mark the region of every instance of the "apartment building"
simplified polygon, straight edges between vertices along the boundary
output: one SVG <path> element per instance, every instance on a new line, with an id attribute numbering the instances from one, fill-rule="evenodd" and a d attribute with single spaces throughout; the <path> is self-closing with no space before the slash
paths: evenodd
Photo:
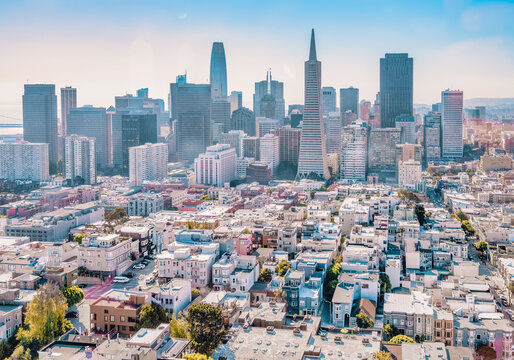
<path id="1" fill-rule="evenodd" d="M 153 286 L 148 289 L 148 303 L 161 305 L 168 313 L 169 317 L 171 318 L 173 314 L 176 315 L 187 307 L 191 302 L 191 280 L 174 279 L 166 284 L 158 286 Z"/>
<path id="2" fill-rule="evenodd" d="M 0 340 L 6 340 L 10 338 L 16 334 L 18 328 L 22 326 L 22 305 L 0 305 Z"/>
<path id="3" fill-rule="evenodd" d="M 91 271 L 97 271 L 111 275 L 120 275 L 132 265 L 131 254 L 133 250 L 132 243 L 129 238 L 116 234 L 107 234 L 103 235 L 97 234 L 92 234 L 85 237 L 79 250 L 79 264 Z"/>
<path id="4" fill-rule="evenodd" d="M 178 277 L 191 280 L 192 287 L 203 288 L 207 286 L 211 283 L 211 271 L 216 257 L 214 253 L 200 253 L 196 254 L 189 248 L 179 248 L 175 250 L 162 253 L 157 256 L 158 278 L 171 279 Z"/>

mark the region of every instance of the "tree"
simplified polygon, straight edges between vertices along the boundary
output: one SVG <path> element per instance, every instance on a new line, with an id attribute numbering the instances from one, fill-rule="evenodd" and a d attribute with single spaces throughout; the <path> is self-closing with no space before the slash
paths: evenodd
<path id="1" fill-rule="evenodd" d="M 220 343 L 225 333 L 221 309 L 206 303 L 199 303 L 191 306 L 188 311 L 187 319 L 190 337 L 192 340 L 192 346 L 195 351 L 203 354 L 210 355 Z"/>
<path id="2" fill-rule="evenodd" d="M 466 214 L 461 210 L 460 210 L 455 214 L 459 221 L 464 222 L 462 221 L 469 220 L 469 216 Z"/>
<path id="3" fill-rule="evenodd" d="M 207 355 L 196 353 L 192 353 L 183 356 L 183 359 L 190 360 L 212 360 L 212 357 L 208 357 Z"/>
<path id="4" fill-rule="evenodd" d="M 124 208 L 118 207 L 112 211 L 105 216 L 105 220 L 108 222 L 113 223 L 117 225 L 120 225 L 129 220 L 130 218 Z"/>
<path id="5" fill-rule="evenodd" d="M 193 299 L 197 297 L 202 295 L 202 291 L 196 288 L 192 288 L 191 291 L 191 295 Z"/>
<path id="6" fill-rule="evenodd" d="M 384 294 L 390 292 L 392 287 L 389 276 L 385 273 L 380 273 L 379 279 L 380 283 L 380 287 L 381 291 L 380 297 L 383 301 L 383 298 Z"/>
<path id="7" fill-rule="evenodd" d="M 188 338 L 189 336 L 187 328 L 187 323 L 183 317 L 181 313 L 180 312 L 178 317 L 173 314 L 170 323 L 170 335 L 175 338 Z"/>
<path id="8" fill-rule="evenodd" d="M 260 282 L 264 282 L 268 283 L 271 282 L 272 278 L 272 274 L 270 270 L 268 269 L 264 269 L 262 270 L 261 271 L 258 280 Z"/>
<path id="9" fill-rule="evenodd" d="M 66 310 L 68 309 L 67 300 L 57 285 L 50 283 L 45 283 L 36 293 L 33 299 L 27 306 L 27 310 L 25 316 L 25 325 L 28 326 L 28 331 L 25 335 L 29 338 L 34 338 L 46 344 L 52 341 L 72 328 L 71 323 L 65 318 Z"/>
<path id="10" fill-rule="evenodd" d="M 425 217 L 425 210 L 423 205 L 416 205 L 415 208 L 415 213 L 419 222 L 420 226 L 423 226 L 425 223 L 426 222 Z"/>
<path id="11" fill-rule="evenodd" d="M 385 351 L 380 351 L 373 354 L 373 357 L 378 360 L 392 360 L 392 357 L 390 353 Z"/>
<path id="12" fill-rule="evenodd" d="M 12 348 L 10 344 L 4 339 L 0 341 L 0 359 L 4 359 L 8 358 L 11 354 L 12 352 Z"/>
<path id="13" fill-rule="evenodd" d="M 394 336 L 399 335 L 399 331 L 398 330 L 394 325 L 386 324 L 383 329 L 384 334 L 390 339 L 396 337 Z"/>
<path id="14" fill-rule="evenodd" d="M 83 240 L 86 235 L 85 233 L 80 233 L 82 234 L 78 234 L 74 236 L 73 241 L 79 243 L 77 244 L 81 245 Z"/>
<path id="15" fill-rule="evenodd" d="M 280 276 L 284 276 L 290 268 L 292 266 L 285 260 L 281 260 L 277 267 L 275 269 L 275 273 Z"/>
<path id="16" fill-rule="evenodd" d="M 324 292 L 327 300 L 330 301 L 332 298 L 336 288 L 338 284 L 339 275 L 342 269 L 340 262 L 335 262 L 335 260 L 328 269 L 327 273 L 325 277 L 324 288 Z"/>
<path id="17" fill-rule="evenodd" d="M 82 289 L 75 285 L 74 285 L 70 287 L 66 287 L 62 289 L 63 294 L 66 298 L 68 307 L 71 307 L 81 302 L 84 298 L 84 293 Z"/>
<path id="18" fill-rule="evenodd" d="M 510 301 L 512 295 L 514 295 L 514 281 L 510 281 L 510 282 L 507 287 L 507 288 L 509 292 L 509 307 L 511 303 L 511 299 Z"/>
<path id="19" fill-rule="evenodd" d="M 357 326 L 361 328 L 371 328 L 374 326 L 374 322 L 373 321 L 367 314 L 360 312 L 360 313 L 356 315 L 356 318 Z"/>
<path id="20" fill-rule="evenodd" d="M 484 253 L 487 249 L 488 244 L 484 241 L 478 241 L 475 246 L 476 250 L 482 253 Z"/>
<path id="21" fill-rule="evenodd" d="M 144 304 L 141 309 L 136 324 L 136 329 L 147 328 L 155 329 L 158 326 L 163 323 L 168 323 L 168 314 L 166 310 L 162 306 L 158 304 Z"/>
<path id="22" fill-rule="evenodd" d="M 284 291 L 280 289 L 276 289 L 274 292 L 273 299 L 274 301 L 279 302 L 283 302 L 285 298 L 286 294 L 285 291 Z"/>
<path id="23" fill-rule="evenodd" d="M 395 335 L 391 340 L 390 338 L 389 343 L 395 344 L 408 343 L 415 343 L 415 341 L 411 338 L 405 335 Z"/>
<path id="24" fill-rule="evenodd" d="M 475 230 L 471 225 L 469 221 L 470 220 L 465 220 L 461 222 L 461 227 L 465 232 L 465 233 L 472 236 L 475 232 Z"/>

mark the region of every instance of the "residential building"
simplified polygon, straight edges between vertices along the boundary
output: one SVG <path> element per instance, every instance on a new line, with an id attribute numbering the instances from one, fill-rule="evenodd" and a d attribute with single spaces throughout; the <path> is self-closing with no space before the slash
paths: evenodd
<path id="1" fill-rule="evenodd" d="M 131 196 L 128 200 L 127 207 L 127 212 L 129 216 L 142 216 L 144 217 L 156 212 L 164 210 L 164 199 L 161 194 L 151 193 L 144 193 Z"/>
<path id="2" fill-rule="evenodd" d="M 279 137 L 272 134 L 267 134 L 260 138 L 260 147 L 259 158 L 261 162 L 266 163 L 270 167 L 272 174 L 274 174 L 278 166 L 280 159 L 280 148 Z"/>
<path id="3" fill-rule="evenodd" d="M 24 141 L 13 143 L 0 143 L 0 179 L 9 180 L 25 180 L 37 182 L 45 181 L 49 179 L 48 144 L 44 143 L 31 143 Z"/>
<path id="4" fill-rule="evenodd" d="M 400 141 L 403 145 L 405 143 L 412 144 L 416 144 L 416 125 L 414 117 L 410 115 L 400 115 L 395 118 L 395 128 L 401 131 L 400 137 Z"/>
<path id="5" fill-rule="evenodd" d="M 406 161 L 400 161 L 398 165 L 398 184 L 400 187 L 404 187 L 412 189 L 415 189 L 416 184 L 420 182 L 422 178 L 422 169 L 420 161 L 410 160 Z"/>
<path id="6" fill-rule="evenodd" d="M 396 175 L 396 157 L 396 145 L 400 144 L 401 140 L 401 131 L 395 128 L 379 128 L 375 129 L 371 129 L 370 132 L 368 142 L 368 176 L 378 176 L 380 180 L 391 182 L 395 181 Z"/>
<path id="7" fill-rule="evenodd" d="M 215 254 L 211 253 L 204 253 L 196 254 L 192 253 L 190 248 L 181 248 L 173 251 L 163 252 L 157 256 L 158 278 L 172 279 L 177 277 L 190 280 L 193 287 L 204 288 L 211 283 L 211 273 L 215 258 Z"/>
<path id="8" fill-rule="evenodd" d="M 163 285 L 153 286 L 148 289 L 148 304 L 156 304 L 160 305 L 167 311 L 170 318 L 174 315 L 177 316 L 179 312 L 184 311 L 187 306 L 191 303 L 191 280 L 174 279 Z"/>
<path id="9" fill-rule="evenodd" d="M 150 181 L 164 179 L 167 175 L 168 145 L 163 143 L 158 143 L 154 144 L 149 143 L 129 148 L 129 175 L 130 183 L 134 185 L 141 185 L 146 181 Z"/>
<path id="10" fill-rule="evenodd" d="M 288 125 L 271 131 L 272 134 L 278 137 L 279 147 L 279 162 L 284 162 L 293 164 L 297 164 L 298 162 L 301 134 L 301 130 L 299 129 L 292 128 Z"/>
<path id="11" fill-rule="evenodd" d="M 96 146 L 95 139 L 72 134 L 71 136 L 66 136 L 64 140 L 64 178 L 68 179 L 71 184 L 76 185 L 80 185 L 84 184 L 91 185 L 96 184 L 96 152 L 95 150 Z"/>
<path id="12" fill-rule="evenodd" d="M 350 125 L 343 128 L 341 137 L 340 164 L 339 169 L 341 178 L 353 182 L 362 182 L 366 180 L 366 173 L 367 151 L 368 147 L 367 140 L 367 127 L 363 122 Z"/>
<path id="13" fill-rule="evenodd" d="M 441 145 L 442 151 L 442 157 L 449 159 L 459 158 L 463 156 L 463 133 L 462 129 L 463 123 L 463 117 L 462 113 L 463 109 L 463 91 L 456 91 L 446 90 L 441 93 L 442 103 L 441 123 L 442 137 Z"/>
<path id="14" fill-rule="evenodd" d="M 120 275 L 128 269 L 131 265 L 132 244 L 129 238 L 116 234 L 109 234 L 101 235 L 95 233 L 84 237 L 79 252 L 79 265 L 91 271 L 96 271 L 113 276 L 114 275 Z"/>
<path id="15" fill-rule="evenodd" d="M 436 162 L 440 160 L 441 156 L 441 114 L 436 112 L 430 112 L 424 116 L 423 140 L 424 142 L 424 161 L 426 167 L 429 162 Z"/>
<path id="16" fill-rule="evenodd" d="M 67 117 L 71 109 L 77 107 L 77 89 L 70 86 L 68 86 L 61 89 L 61 135 L 66 137 L 67 133 Z"/>
<path id="17" fill-rule="evenodd" d="M 196 183 L 199 184 L 214 185 L 219 187 L 223 186 L 236 178 L 236 157 L 237 159 L 236 149 L 227 144 L 216 144 L 218 145 L 209 146 L 205 153 L 201 154 L 195 159 L 194 164 Z"/>
<path id="18" fill-rule="evenodd" d="M 341 138 L 342 127 L 341 112 L 331 112 L 326 115 L 325 123 L 326 133 L 326 150 L 328 154 L 335 153 L 340 154 L 342 145 Z"/>

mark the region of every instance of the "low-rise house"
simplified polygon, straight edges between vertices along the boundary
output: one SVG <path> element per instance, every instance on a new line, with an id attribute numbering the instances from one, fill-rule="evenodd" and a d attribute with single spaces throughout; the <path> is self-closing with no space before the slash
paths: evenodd
<path id="1" fill-rule="evenodd" d="M 258 279 L 260 271 L 259 272 L 260 267 L 256 256 L 239 256 L 236 263 L 235 267 L 230 276 L 230 288 L 237 293 L 247 293 Z"/>
<path id="2" fill-rule="evenodd" d="M 191 280 L 174 279 L 166 284 L 157 286 L 153 286 L 148 289 L 148 303 L 161 305 L 168 313 L 169 317 L 171 318 L 173 314 L 176 315 L 187 307 L 191 302 Z"/>
<path id="3" fill-rule="evenodd" d="M 16 334 L 18 328 L 22 326 L 22 305 L 0 305 L 0 340 L 7 340 Z"/>
<path id="4" fill-rule="evenodd" d="M 119 275 L 126 271 L 132 264 L 131 257 L 133 250 L 132 243 L 129 239 L 118 234 L 92 234 L 85 237 L 79 250 L 79 265 L 90 271 L 97 271 L 111 275 Z"/>

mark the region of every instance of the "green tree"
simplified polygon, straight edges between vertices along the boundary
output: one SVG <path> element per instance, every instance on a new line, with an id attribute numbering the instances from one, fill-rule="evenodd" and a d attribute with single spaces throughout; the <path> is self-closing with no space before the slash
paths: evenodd
<path id="1" fill-rule="evenodd" d="M 324 290 L 325 296 L 327 300 L 331 301 L 336 288 L 338 284 L 339 275 L 342 269 L 340 262 L 333 261 L 332 265 L 328 269 L 326 276 L 325 275 Z"/>
<path id="2" fill-rule="evenodd" d="M 361 328 L 371 328 L 374 326 L 374 322 L 373 321 L 367 314 L 360 312 L 360 313 L 356 315 L 356 318 L 357 326 Z"/>
<path id="3" fill-rule="evenodd" d="M 191 306 L 188 311 L 186 320 L 187 319 L 190 337 L 192 340 L 192 346 L 195 351 L 203 354 L 210 355 L 220 343 L 225 333 L 221 309 L 205 303 L 199 303 Z"/>
<path id="4" fill-rule="evenodd" d="M 462 211 L 463 210 L 458 210 L 456 214 L 455 214 L 459 221 L 464 222 L 462 221 L 469 220 L 469 216 Z"/>
<path id="5" fill-rule="evenodd" d="M 277 267 L 275 269 L 275 273 L 280 276 L 284 276 L 290 268 L 292 266 L 285 260 L 281 260 Z"/>
<path id="6" fill-rule="evenodd" d="M 85 233 L 80 233 L 82 234 L 78 234 L 74 236 L 73 241 L 76 242 L 81 245 L 83 240 L 84 239 L 86 235 Z"/>
<path id="7" fill-rule="evenodd" d="M 471 225 L 469 221 L 470 220 L 465 220 L 461 222 L 461 227 L 466 233 L 467 234 L 472 236 L 473 234 L 474 236 L 475 230 Z"/>
<path id="8" fill-rule="evenodd" d="M 13 350 L 9 342 L 4 339 L 0 341 L 0 359 L 5 359 L 9 357 L 13 351 Z"/>
<path id="9" fill-rule="evenodd" d="M 70 287 L 66 287 L 62 289 L 63 294 L 66 298 L 68 307 L 71 307 L 81 302 L 84 298 L 84 293 L 82 289 L 75 285 L 74 285 Z"/>
<path id="10" fill-rule="evenodd" d="M 268 283 L 271 282 L 272 278 L 272 274 L 270 270 L 268 269 L 262 269 L 259 275 L 258 281 L 260 282 L 264 282 Z"/>
<path id="11" fill-rule="evenodd" d="M 106 232 L 113 232 L 115 227 L 115 226 L 120 225 L 128 221 L 130 218 L 125 209 L 121 208 L 122 207 L 117 207 L 112 211 L 108 213 L 105 217 L 104 228 Z"/>
<path id="12" fill-rule="evenodd" d="M 178 317 L 173 314 L 170 323 L 170 335 L 175 338 L 188 338 L 189 336 L 187 328 L 188 326 L 187 322 L 186 322 L 181 313 L 180 312 Z"/>
<path id="13" fill-rule="evenodd" d="M 168 323 L 168 314 L 162 306 L 158 304 L 144 304 L 141 309 L 136 324 L 136 329 L 147 328 L 155 329 L 158 326 L 163 323 Z"/>
<path id="14" fill-rule="evenodd" d="M 381 295 L 382 295 L 391 291 L 391 287 L 392 287 L 389 276 L 385 273 L 380 273 L 379 279 L 380 283 Z"/>
<path id="15" fill-rule="evenodd" d="M 202 291 L 196 288 L 192 288 L 191 291 L 191 295 L 193 299 L 197 297 L 202 295 Z"/>
<path id="16" fill-rule="evenodd" d="M 192 353 L 183 356 L 183 359 L 190 360 L 212 360 L 212 357 L 208 357 L 207 355 L 196 353 Z"/>
<path id="17" fill-rule="evenodd" d="M 72 328 L 71 323 L 65 318 L 66 310 L 68 309 L 67 300 L 57 285 L 50 283 L 45 283 L 36 293 L 33 299 L 27 306 L 27 310 L 25 314 L 25 324 L 28 328 L 28 332 L 24 335 L 29 338 L 34 338 L 46 344 L 52 341 Z"/>
<path id="18" fill-rule="evenodd" d="M 484 253 L 487 249 L 488 244 L 484 241 L 478 241 L 475 246 L 476 250 L 482 253 Z"/>
<path id="19" fill-rule="evenodd" d="M 390 339 L 396 337 L 394 336 L 399 335 L 399 331 L 398 330 L 394 325 L 386 324 L 383 329 L 384 334 Z"/>
<path id="20" fill-rule="evenodd" d="M 415 341 L 411 338 L 405 335 L 397 335 L 395 336 L 389 340 L 389 343 L 395 344 L 408 343 L 415 343 Z"/>
<path id="21" fill-rule="evenodd" d="M 376 360 L 392 360 L 392 357 L 390 353 L 385 351 L 381 351 L 374 353 L 373 356 Z"/>
<path id="22" fill-rule="evenodd" d="M 274 301 L 279 302 L 283 302 L 286 296 L 286 292 L 280 289 L 276 289 L 274 292 L 273 299 Z"/>

